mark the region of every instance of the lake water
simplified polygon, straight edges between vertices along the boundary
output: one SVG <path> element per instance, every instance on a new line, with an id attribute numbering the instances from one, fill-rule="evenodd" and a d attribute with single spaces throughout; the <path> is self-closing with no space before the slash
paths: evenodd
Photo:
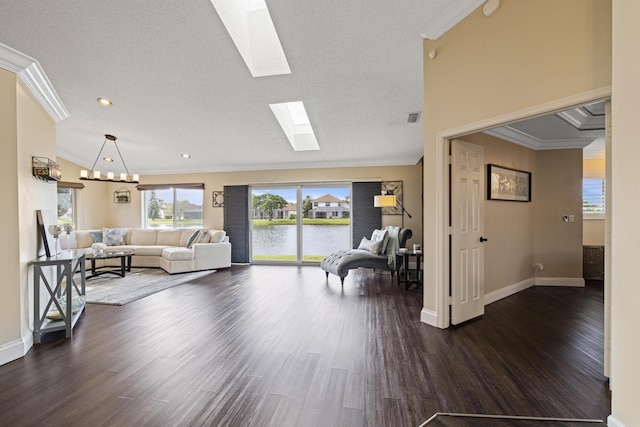
<path id="1" fill-rule="evenodd" d="M 350 225 L 303 225 L 303 255 L 308 256 L 326 256 L 338 250 L 351 248 Z M 296 225 L 272 225 L 270 226 L 253 226 L 252 251 L 253 255 L 295 255 L 297 246 Z"/>

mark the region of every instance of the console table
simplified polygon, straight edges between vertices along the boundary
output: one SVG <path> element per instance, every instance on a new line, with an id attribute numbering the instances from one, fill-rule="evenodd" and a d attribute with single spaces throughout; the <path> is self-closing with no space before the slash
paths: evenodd
<path id="1" fill-rule="evenodd" d="M 67 338 L 72 337 L 72 331 L 75 324 L 84 310 L 84 302 L 86 281 L 85 260 L 85 250 L 65 250 L 54 256 L 42 256 L 30 262 L 34 267 L 34 343 L 41 343 L 41 334 L 65 329 Z M 51 319 L 50 309 L 56 309 L 59 319 Z M 41 312 L 41 294 L 45 294 L 43 302 L 47 303 Z M 73 278 L 76 273 L 80 273 L 80 284 Z M 55 268 L 53 277 L 44 273 L 53 271 L 49 267 Z"/>

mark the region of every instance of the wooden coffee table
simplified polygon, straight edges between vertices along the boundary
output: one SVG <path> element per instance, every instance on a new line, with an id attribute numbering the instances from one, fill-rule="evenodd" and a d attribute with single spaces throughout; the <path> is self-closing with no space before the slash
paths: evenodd
<path id="1" fill-rule="evenodd" d="M 126 272 L 131 272 L 131 259 L 134 254 L 134 251 L 126 252 L 115 252 L 105 253 L 101 255 L 96 255 L 89 251 L 86 254 L 86 260 L 90 262 L 90 274 L 87 274 L 86 279 L 89 279 L 104 274 L 114 274 L 125 278 Z M 100 267 L 96 267 L 96 260 L 104 260 L 111 259 L 114 258 L 121 258 L 120 268 L 115 268 L 105 265 Z"/>

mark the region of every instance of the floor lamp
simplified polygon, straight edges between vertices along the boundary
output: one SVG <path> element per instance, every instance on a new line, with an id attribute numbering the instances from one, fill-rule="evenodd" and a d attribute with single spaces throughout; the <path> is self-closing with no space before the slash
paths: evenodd
<path id="1" fill-rule="evenodd" d="M 374 196 L 374 207 L 394 207 L 398 204 L 402 210 L 402 228 L 404 228 L 404 214 L 406 213 L 410 219 L 412 218 L 411 214 L 406 210 L 400 202 L 395 195 L 388 195 L 386 191 L 382 191 L 381 195 Z"/>

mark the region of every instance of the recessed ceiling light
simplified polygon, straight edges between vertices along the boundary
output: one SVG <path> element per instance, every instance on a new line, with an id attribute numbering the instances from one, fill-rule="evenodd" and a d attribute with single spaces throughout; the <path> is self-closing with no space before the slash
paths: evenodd
<path id="1" fill-rule="evenodd" d="M 106 157 L 104 157 L 103 160 L 107 162 L 113 162 L 113 159 Z"/>
<path id="2" fill-rule="evenodd" d="M 211 0 L 212 3 L 253 77 L 257 77 L 288 74 L 292 73 L 288 63 L 267 6 L 265 0 Z"/>
<path id="3" fill-rule="evenodd" d="M 111 107 L 113 104 L 109 99 L 100 97 L 96 99 L 98 100 L 97 101 L 100 105 L 108 107 Z"/>
<path id="4" fill-rule="evenodd" d="M 191 155 L 187 153 L 182 153 L 181 156 L 182 158 L 189 159 L 191 158 Z"/>
<path id="5" fill-rule="evenodd" d="M 294 102 L 274 104 L 269 104 L 272 110 L 289 141 L 295 151 L 307 151 L 318 150 L 320 149 L 302 101 Z"/>

